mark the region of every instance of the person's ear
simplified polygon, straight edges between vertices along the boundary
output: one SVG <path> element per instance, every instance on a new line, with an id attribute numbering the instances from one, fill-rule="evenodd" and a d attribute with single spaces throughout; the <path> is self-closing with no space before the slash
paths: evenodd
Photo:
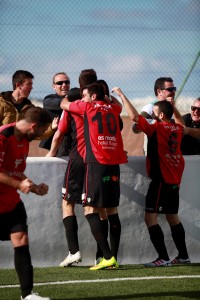
<path id="1" fill-rule="evenodd" d="M 22 84 L 18 82 L 15 84 L 15 88 L 17 89 L 17 88 L 21 89 Z"/>
<path id="2" fill-rule="evenodd" d="M 164 114 L 165 113 L 161 112 L 159 114 L 159 119 L 163 120 L 162 119 L 164 118 Z"/>
<path id="3" fill-rule="evenodd" d="M 92 101 L 97 99 L 97 95 L 94 93 L 93 95 L 92 93 L 91 99 Z"/>

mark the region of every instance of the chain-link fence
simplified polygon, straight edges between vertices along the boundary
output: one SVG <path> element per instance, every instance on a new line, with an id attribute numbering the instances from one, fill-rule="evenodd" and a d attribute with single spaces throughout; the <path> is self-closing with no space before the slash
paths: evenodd
<path id="1" fill-rule="evenodd" d="M 78 77 L 81 70 L 88 68 L 96 69 L 99 79 L 105 79 L 111 87 L 120 86 L 129 98 L 135 100 L 138 104 L 143 105 L 145 101 L 151 101 L 154 97 L 153 86 L 156 79 L 162 76 L 171 76 L 178 89 L 183 88 L 180 97 L 181 105 L 200 96 L 199 82 L 200 68 L 199 52 L 200 48 L 200 0 L 194 0 L 101 0 L 0 0 L 0 22 L 1 26 L 0 37 L 1 48 L 0 53 L 0 91 L 12 90 L 12 74 L 19 69 L 29 70 L 35 76 L 33 89 L 30 98 L 41 100 L 48 94 L 53 92 L 51 87 L 53 75 L 60 71 L 65 71 L 71 79 L 71 87 L 78 86 Z"/>

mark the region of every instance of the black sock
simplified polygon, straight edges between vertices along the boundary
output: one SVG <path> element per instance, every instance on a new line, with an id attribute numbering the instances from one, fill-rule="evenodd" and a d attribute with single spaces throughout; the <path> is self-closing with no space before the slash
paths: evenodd
<path id="1" fill-rule="evenodd" d="M 107 240 L 104 236 L 100 218 L 98 213 L 92 213 L 86 215 L 86 219 L 87 219 L 90 226 L 91 231 L 95 239 L 102 251 L 103 255 L 103 256 L 105 259 L 109 259 L 112 257 L 112 253 L 109 247 L 108 241 Z"/>
<path id="2" fill-rule="evenodd" d="M 74 254 L 79 251 L 78 234 L 78 225 L 77 220 L 75 215 L 71 216 L 69 216 L 63 219 L 63 223 L 65 228 L 66 233 L 66 237 L 68 245 L 68 248 L 71 254 Z"/>
<path id="3" fill-rule="evenodd" d="M 150 236 L 150 238 L 159 256 L 158 258 L 161 259 L 163 259 L 167 261 L 169 260 L 169 258 L 165 244 L 164 239 L 164 235 L 162 230 L 158 223 L 148 228 Z"/>
<path id="4" fill-rule="evenodd" d="M 117 257 L 119 246 L 121 234 L 121 225 L 120 220 L 117 212 L 116 214 L 115 214 L 108 216 L 108 218 L 110 226 L 110 240 L 111 250 L 113 254 L 113 255 L 117 260 Z"/>
<path id="5" fill-rule="evenodd" d="M 172 239 L 173 238 L 175 244 L 178 251 L 178 258 L 186 259 L 188 258 L 188 254 L 186 246 L 185 237 L 185 231 L 183 227 L 182 223 L 177 224 L 179 225 L 171 226 Z"/>
<path id="6" fill-rule="evenodd" d="M 104 236 L 107 240 L 108 236 L 108 219 L 104 219 L 106 220 L 101 220 L 102 227 L 103 229 Z M 98 244 L 97 242 L 96 260 L 97 259 L 100 257 L 103 257 L 103 254 L 101 249 Z"/>
<path id="7" fill-rule="evenodd" d="M 16 271 L 18 275 L 19 280 L 22 294 L 22 298 L 24 298 L 28 295 L 31 294 L 33 287 L 33 268 L 31 263 L 31 259 L 28 245 L 24 245 L 26 246 L 15 247 L 14 250 L 14 262 Z"/>

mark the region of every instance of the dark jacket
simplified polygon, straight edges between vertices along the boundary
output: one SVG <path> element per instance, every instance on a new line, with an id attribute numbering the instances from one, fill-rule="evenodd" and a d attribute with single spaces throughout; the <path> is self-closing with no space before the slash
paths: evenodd
<path id="1" fill-rule="evenodd" d="M 193 137 L 189 135 L 185 135 L 182 140 L 181 145 L 181 150 L 183 155 L 200 155 L 200 139 L 196 138 Z M 184 121 L 186 126 L 192 128 L 200 128 L 200 124 L 197 125 L 196 126 L 192 120 L 191 114 L 189 113 L 185 115 L 184 114 L 183 119 Z"/>
<path id="2" fill-rule="evenodd" d="M 63 97 L 60 96 L 56 94 L 51 94 L 47 96 L 46 96 L 43 101 L 43 108 L 49 112 L 52 118 L 52 120 L 56 117 L 60 117 L 62 113 L 62 109 L 60 108 L 60 104 L 63 98 Z M 66 133 L 60 146 L 59 147 L 58 151 L 56 156 L 59 157 L 64 156 L 68 156 L 70 150 L 71 140 L 71 132 L 67 132 L 69 133 Z M 52 135 L 51 137 L 47 139 L 40 142 L 39 147 L 44 148 L 48 150 L 50 150 L 53 137 Z"/>

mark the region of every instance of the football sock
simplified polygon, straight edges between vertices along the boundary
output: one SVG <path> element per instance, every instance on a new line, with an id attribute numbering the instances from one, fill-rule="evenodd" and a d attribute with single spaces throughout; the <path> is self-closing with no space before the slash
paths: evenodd
<path id="1" fill-rule="evenodd" d="M 104 236 L 107 240 L 108 236 L 108 219 L 104 219 L 106 220 L 101 220 L 102 227 L 103 229 Z M 103 257 L 103 254 L 101 249 L 97 243 L 96 259 L 100 258 L 98 257 Z"/>
<path id="2" fill-rule="evenodd" d="M 159 259 L 163 259 L 167 261 L 169 260 L 169 258 L 165 244 L 164 239 L 164 235 L 162 230 L 158 223 L 148 228 L 150 236 L 150 238 L 159 256 Z"/>
<path id="3" fill-rule="evenodd" d="M 179 253 L 178 254 L 178 258 L 186 259 L 188 258 L 188 254 L 186 246 L 185 237 L 185 231 L 183 226 L 182 223 L 177 224 L 179 225 L 171 226 L 172 239 L 173 237 L 174 242 Z"/>
<path id="4" fill-rule="evenodd" d="M 113 255 L 117 260 L 117 257 L 119 246 L 121 234 L 121 224 L 118 213 L 111 215 L 108 216 L 108 217 L 110 228 L 110 240 L 111 250 L 113 254 Z"/>
<path id="5" fill-rule="evenodd" d="M 92 213 L 86 215 L 86 218 L 90 226 L 91 231 L 95 239 L 102 251 L 103 255 L 103 256 L 105 259 L 109 259 L 113 256 L 111 250 L 110 250 L 108 242 L 104 235 L 100 218 L 98 213 Z"/>
<path id="6" fill-rule="evenodd" d="M 33 287 L 33 268 L 31 264 L 31 259 L 28 245 L 24 245 L 26 246 L 15 247 L 14 250 L 14 263 L 16 271 L 18 275 L 19 280 L 22 294 L 22 298 L 24 298 L 28 295 L 31 294 Z"/>
<path id="7" fill-rule="evenodd" d="M 64 218 L 63 220 L 64 228 L 65 226 L 66 237 L 68 245 L 68 248 L 71 254 L 74 254 L 79 251 L 78 234 L 78 225 L 77 220 L 75 215 L 71 216 L 69 216 Z"/>

